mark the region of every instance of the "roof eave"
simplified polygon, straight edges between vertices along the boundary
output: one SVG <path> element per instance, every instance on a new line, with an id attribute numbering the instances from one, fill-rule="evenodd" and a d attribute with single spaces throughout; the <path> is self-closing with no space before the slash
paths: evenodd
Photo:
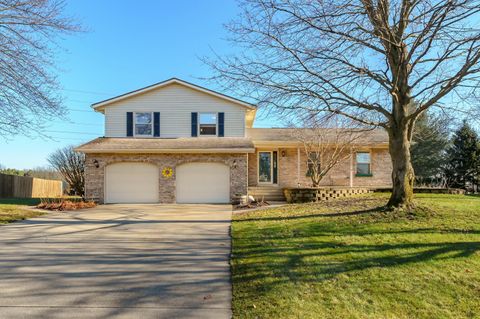
<path id="1" fill-rule="evenodd" d="M 105 154 L 112 153 L 135 154 L 142 154 L 165 153 L 210 153 L 208 154 L 217 153 L 225 154 L 228 153 L 254 153 L 256 149 L 252 148 L 239 148 L 205 149 L 158 149 L 160 148 L 151 149 L 91 149 L 79 147 L 74 149 L 76 151 L 88 154 Z"/>
<path id="2" fill-rule="evenodd" d="M 102 101 L 92 104 L 91 107 L 96 111 L 102 112 L 104 107 L 111 104 L 119 101 L 125 99 L 141 94 L 148 92 L 152 90 L 176 83 L 190 88 L 199 91 L 203 92 L 234 103 L 238 104 L 251 110 L 256 110 L 256 106 L 252 104 L 246 102 L 223 94 L 200 86 L 177 78 L 171 78 L 171 79 L 150 85 L 146 87 L 142 88 Z"/>
<path id="3" fill-rule="evenodd" d="M 253 143 L 256 148 L 268 147 L 277 148 L 297 148 L 302 146 L 303 144 L 301 142 L 297 141 L 281 141 L 269 140 L 271 141 L 263 140 L 261 141 L 257 140 L 252 140 Z M 388 143 L 356 143 L 354 144 L 356 148 L 363 148 L 361 147 L 368 148 L 388 148 Z"/>

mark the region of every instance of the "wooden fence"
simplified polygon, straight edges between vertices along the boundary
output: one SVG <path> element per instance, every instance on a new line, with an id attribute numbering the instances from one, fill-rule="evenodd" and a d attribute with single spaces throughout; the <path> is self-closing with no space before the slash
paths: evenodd
<path id="1" fill-rule="evenodd" d="M 41 198 L 60 197 L 63 193 L 62 181 L 56 180 L 48 180 L 30 177 L 0 174 L 0 198 Z"/>

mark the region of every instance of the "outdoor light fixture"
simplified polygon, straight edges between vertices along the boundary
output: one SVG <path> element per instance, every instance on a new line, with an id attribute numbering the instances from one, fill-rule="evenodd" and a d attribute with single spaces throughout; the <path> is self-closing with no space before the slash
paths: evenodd
<path id="1" fill-rule="evenodd" d="M 235 159 L 233 162 L 233 168 L 236 168 L 237 166 L 237 162 Z"/>
<path id="2" fill-rule="evenodd" d="M 93 160 L 93 163 L 96 168 L 99 168 L 99 164 L 98 160 L 94 159 L 96 160 Z"/>
<path id="3" fill-rule="evenodd" d="M 286 156 L 286 154 L 285 150 L 282 150 L 281 152 L 281 156 L 284 157 Z"/>

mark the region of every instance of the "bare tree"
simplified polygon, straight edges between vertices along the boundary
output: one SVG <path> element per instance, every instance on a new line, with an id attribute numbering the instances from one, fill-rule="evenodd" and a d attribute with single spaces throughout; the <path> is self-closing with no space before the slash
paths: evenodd
<path id="1" fill-rule="evenodd" d="M 393 164 L 392 180 L 393 192 L 388 203 L 390 207 L 412 207 L 414 172 L 411 164 L 410 145 L 416 119 L 429 108 L 442 108 L 450 113 L 467 111 L 467 98 L 475 98 L 479 87 L 480 31 L 478 26 L 480 2 L 475 0 L 315 0 L 246 0 L 241 3 L 243 12 L 238 20 L 228 25 L 234 44 L 241 47 L 241 54 L 230 56 L 218 56 L 206 60 L 217 73 L 214 77 L 227 88 L 233 89 L 257 100 L 260 107 L 274 108 L 285 113 L 302 109 L 317 112 L 332 112 L 367 125 L 384 128 L 389 134 L 389 150 Z"/>
<path id="2" fill-rule="evenodd" d="M 356 141 L 365 134 L 365 129 L 361 129 L 350 120 L 346 120 L 338 116 L 334 116 L 330 115 L 319 117 L 318 115 L 308 116 L 300 120 L 301 126 L 293 129 L 292 134 L 302 145 L 307 161 L 307 174 L 311 179 L 313 187 L 317 187 L 330 170 L 339 163 L 349 158 L 356 147 Z"/>
<path id="3" fill-rule="evenodd" d="M 63 0 L 0 0 L 0 136 L 20 134 L 30 135 L 41 132 L 44 122 L 54 116 L 64 115 L 64 111 L 61 102 L 57 80 L 53 72 L 55 70 L 54 57 L 56 47 L 56 37 L 61 34 L 79 31 L 80 27 L 67 18 L 63 17 L 62 13 L 65 5 Z"/>
<path id="4" fill-rule="evenodd" d="M 85 188 L 84 174 L 85 166 L 85 156 L 83 153 L 75 152 L 73 146 L 68 146 L 63 148 L 62 148 L 49 155 L 47 160 L 53 168 L 55 168 L 63 177 L 68 184 L 71 191 L 72 195 L 76 195 L 83 196 Z"/>

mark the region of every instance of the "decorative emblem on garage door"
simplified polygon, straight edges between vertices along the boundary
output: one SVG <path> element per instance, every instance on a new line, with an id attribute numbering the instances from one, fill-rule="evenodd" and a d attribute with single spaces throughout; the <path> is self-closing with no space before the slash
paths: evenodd
<path id="1" fill-rule="evenodd" d="M 162 170 L 162 176 L 165 178 L 171 178 L 173 174 L 173 169 L 171 167 L 167 167 Z"/>

